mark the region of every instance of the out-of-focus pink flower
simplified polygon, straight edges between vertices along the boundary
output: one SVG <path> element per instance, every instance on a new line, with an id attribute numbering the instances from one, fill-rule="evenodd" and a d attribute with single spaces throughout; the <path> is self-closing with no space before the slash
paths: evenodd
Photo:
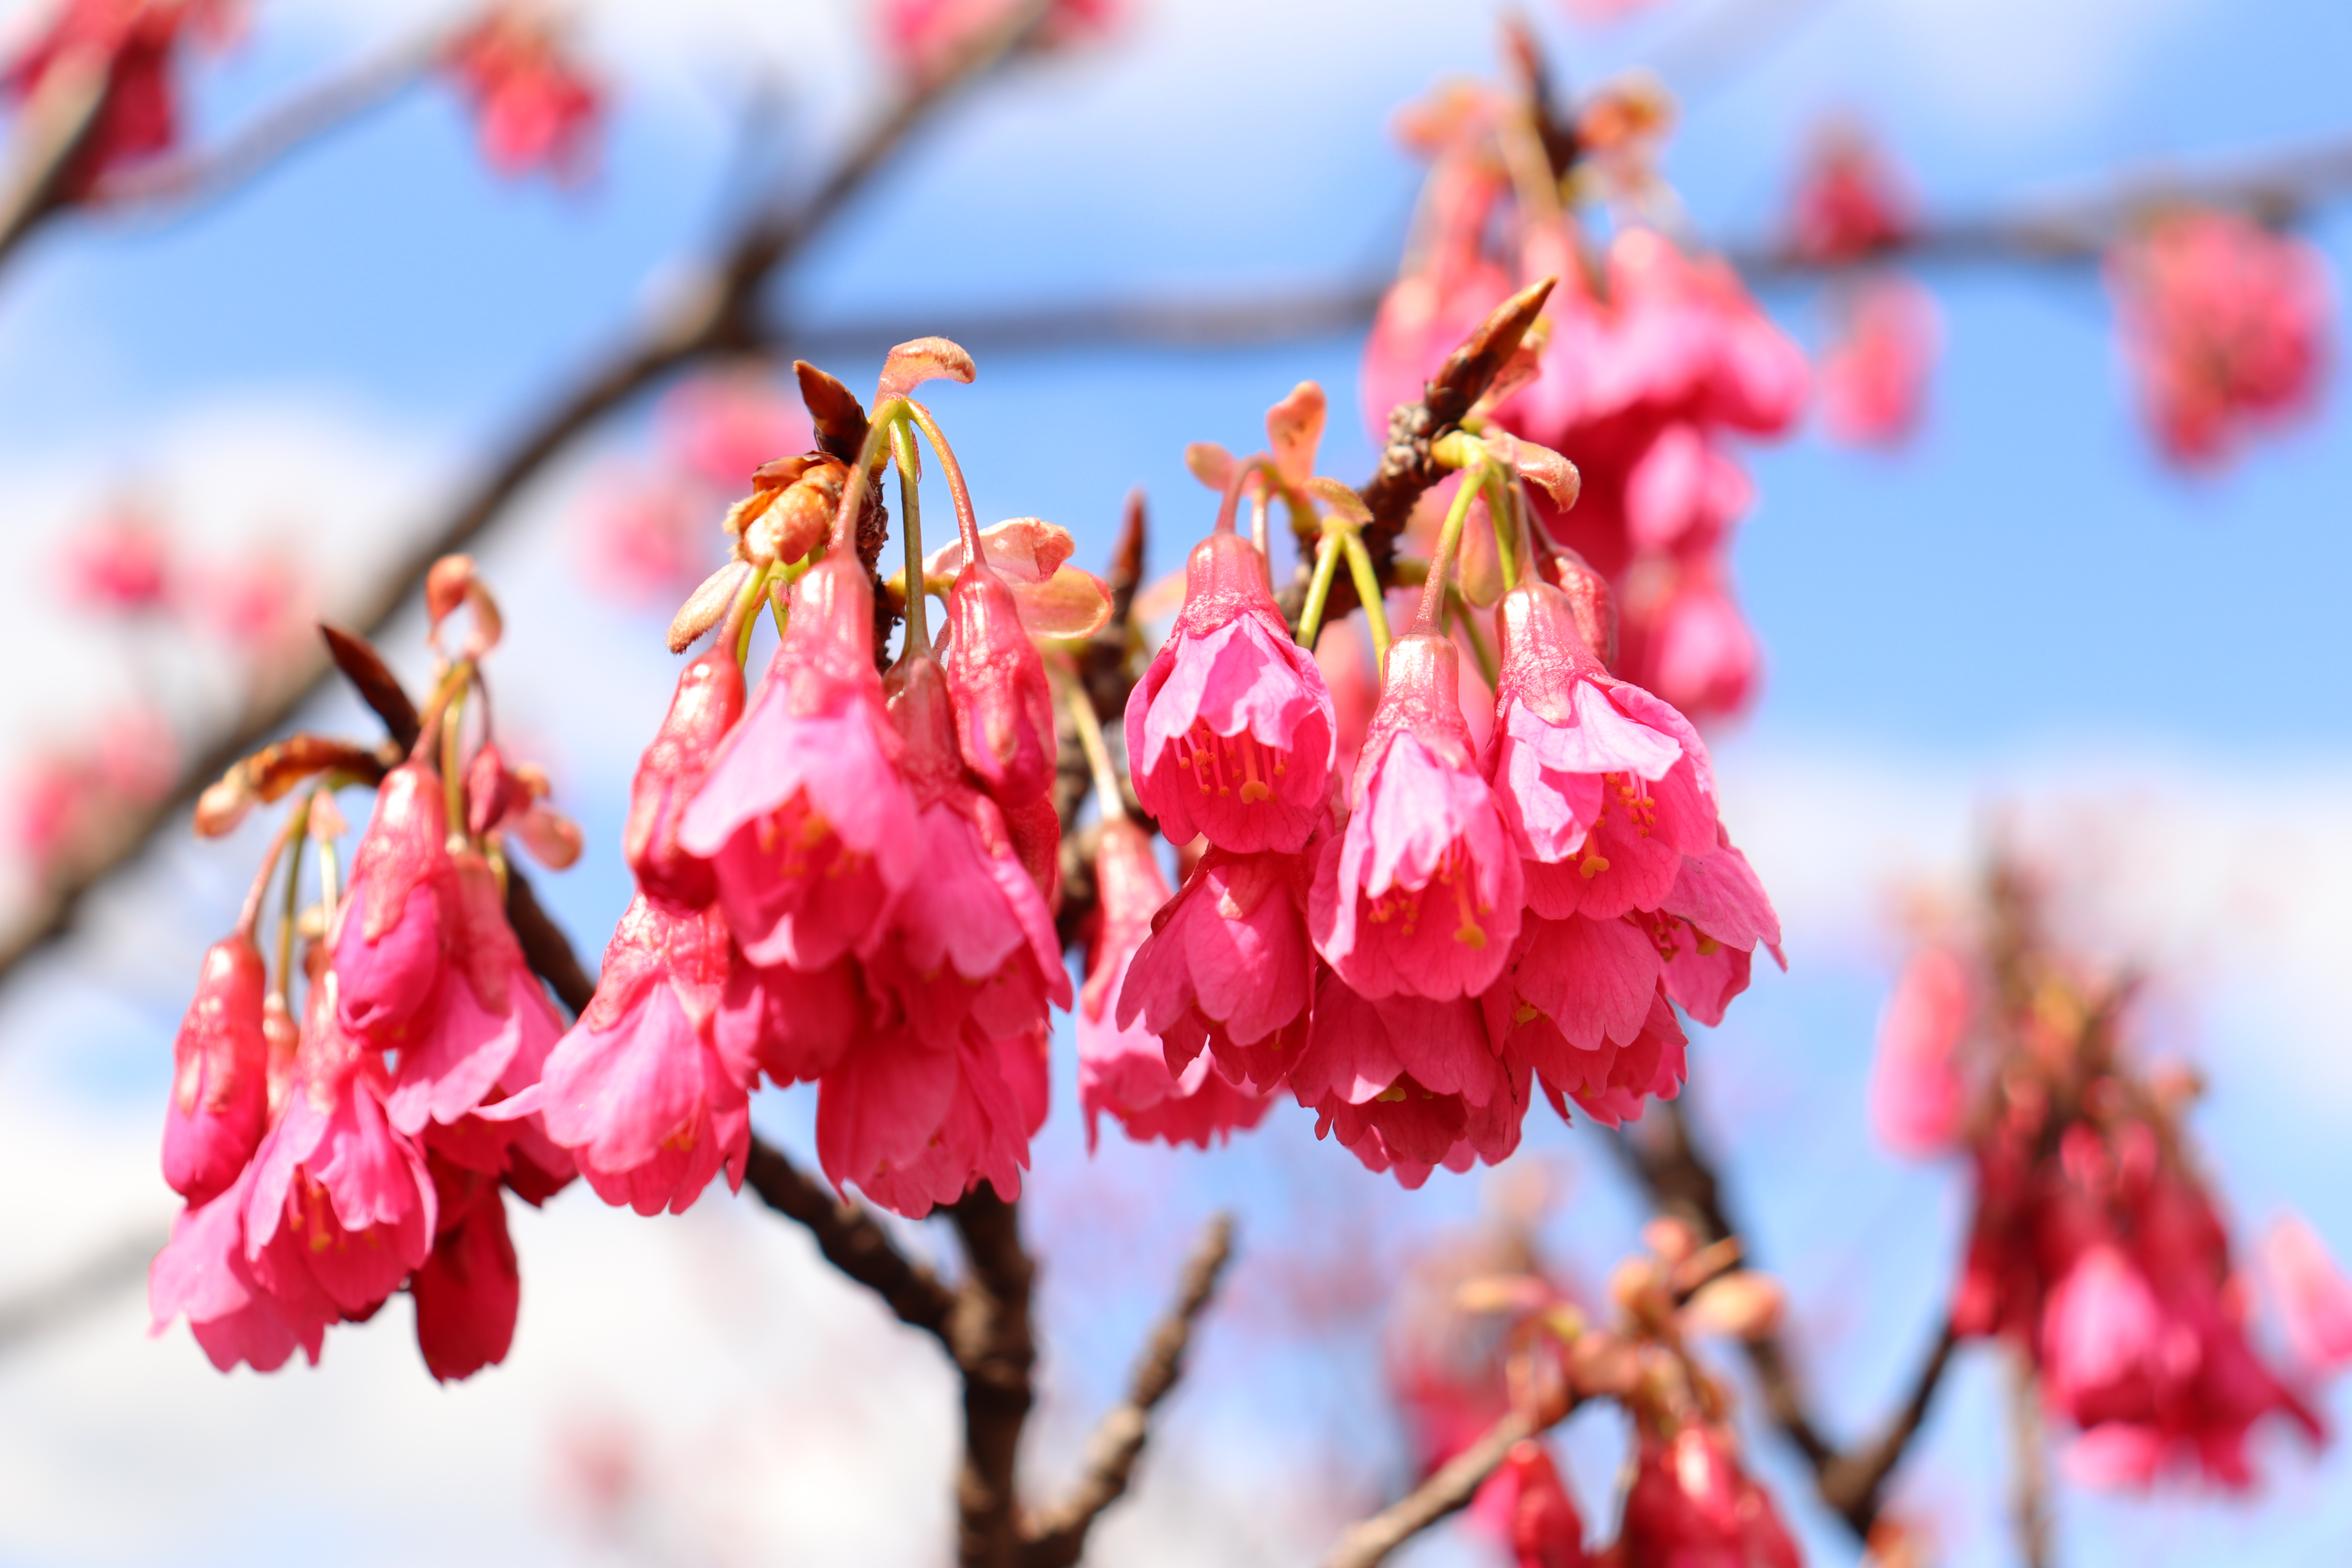
<path id="1" fill-rule="evenodd" d="M 2333 310 L 2325 259 L 2311 244 L 2226 212 L 2191 208 L 2162 215 L 2109 256 L 2106 276 L 2117 301 L 2125 359 L 2137 384 L 2146 418 L 2168 456 L 2186 466 L 2211 465 L 2225 460 L 2252 434 L 2308 408 L 2320 390 Z"/>
<path id="2" fill-rule="evenodd" d="M 1819 364 L 1822 419 L 1828 435 L 1835 441 L 1862 447 L 1899 446 L 1917 427 L 1928 378 L 1940 348 L 1941 319 L 1931 292 L 1908 278 L 1891 276 L 1868 279 L 1845 302 L 1838 337 L 1822 354 Z"/>
<path id="3" fill-rule="evenodd" d="M 475 106 L 483 156 L 499 174 L 517 178 L 541 167 L 563 183 L 576 182 L 591 172 L 603 96 L 564 47 L 549 18 L 530 4 L 495 4 L 480 21 L 450 44 L 445 61 L 452 79 Z"/>
<path id="4" fill-rule="evenodd" d="M 1326 809 L 1339 721 L 1316 659 L 1294 642 L 1266 587 L 1264 561 L 1249 540 L 1222 530 L 1202 540 L 1189 557 L 1186 601 L 1173 630 L 1130 695 L 1125 719 L 1127 745 L 1139 800 L 1174 843 L 1199 834 L 1227 851 L 1294 853 L 1302 847 Z"/>
<path id="5" fill-rule="evenodd" d="M 261 550 L 237 562 L 199 569 L 195 592 L 184 602 L 221 638 L 247 657 L 259 658 L 283 651 L 296 637 L 310 636 L 311 585 L 299 564 L 279 551 Z"/>
<path id="6" fill-rule="evenodd" d="M 1134 1140 L 1194 1143 L 1203 1149 L 1260 1121 L 1271 1101 L 1266 1093 L 1235 1087 L 1215 1069 L 1208 1053 L 1198 1054 L 1181 1073 L 1171 1072 L 1165 1047 L 1129 1014 L 1128 1025 L 1119 1027 L 1113 1015 L 1132 961 L 1171 894 L 1147 836 L 1122 817 L 1104 822 L 1095 867 L 1101 921 L 1076 1014 L 1080 1101 L 1087 1115 L 1089 1149 L 1095 1145 L 1100 1112 L 1110 1111 Z"/>
<path id="7" fill-rule="evenodd" d="M 247 937 L 238 933 L 215 943 L 206 955 L 196 990 L 174 1042 L 174 1076 L 163 1135 L 163 1169 L 168 1184 L 197 1207 L 230 1188 L 264 1136 L 268 1098 L 268 1047 L 264 1035 L 266 973 L 263 960 Z"/>
<path id="8" fill-rule="evenodd" d="M 149 517 L 134 509 L 120 509 L 68 542 L 66 556 L 68 584 L 72 596 L 85 605 L 131 614 L 160 609 L 172 598 L 173 574 L 166 535 Z"/>
<path id="9" fill-rule="evenodd" d="M 1384 689 L 1356 775 L 1351 813 L 1344 837 L 1327 843 L 1318 860 L 1309 902 L 1309 921 L 1318 950 L 1355 992 L 1374 998 L 1407 994 L 1439 1000 L 1475 995 L 1494 983 L 1517 934 L 1523 900 L 1521 864 L 1487 781 L 1481 775 L 1457 700 L 1458 656 L 1451 641 L 1417 634 L 1401 638 L 1391 649 Z"/>
<path id="10" fill-rule="evenodd" d="M 789 626 L 755 700 L 728 736 L 679 822 L 677 841 L 685 853 L 713 861 L 719 895 L 737 940 L 753 963 L 815 971 L 866 945 L 894 899 L 925 871 L 914 798 L 900 772 L 905 744 L 887 714 L 872 658 L 871 593 L 855 561 L 838 552 L 812 568 L 796 584 Z"/>
<path id="11" fill-rule="evenodd" d="M 1725 1431 L 1694 1421 L 1668 1436 L 1643 1434 L 1621 1524 L 1620 1545 L 1627 1568 L 1800 1568 L 1803 1559 L 1762 1488 L 1742 1469 L 1733 1440 Z"/>
<path id="12" fill-rule="evenodd" d="M 718 880 L 709 860 L 688 852 L 677 841 L 683 816 L 709 773 L 715 753 L 743 712 L 745 699 L 742 673 L 730 647 L 716 646 L 688 663 L 681 675 L 670 707 L 654 740 L 646 748 L 633 779 L 628 814 L 624 825 L 623 847 L 641 892 L 683 910 L 701 908 L 718 896 Z"/>
<path id="13" fill-rule="evenodd" d="M 1686 715 L 1721 716 L 1744 710 L 1754 689 L 1761 660 L 1756 639 L 1729 592 L 1727 568 L 1717 554 L 1654 555 L 1639 562 L 1628 577 L 1624 605 L 1622 668 L 1647 672 L 1639 682 Z"/>
<path id="14" fill-rule="evenodd" d="M 318 1360 L 326 1327 L 342 1316 L 339 1309 L 299 1268 L 299 1257 L 279 1274 L 296 1289 L 285 1297 L 262 1288 L 247 1258 L 244 1218 L 256 1168 L 248 1164 L 230 1188 L 200 1205 L 191 1205 L 175 1219 L 170 1241 L 151 1265 L 149 1294 L 152 1333 L 161 1334 L 173 1320 L 184 1315 L 196 1340 L 217 1369 L 226 1372 L 243 1362 L 259 1372 L 275 1371 L 300 1348 L 314 1365 Z M 280 1254 L 298 1245 L 284 1232 L 272 1246 Z"/>
<path id="15" fill-rule="evenodd" d="M 1903 242 L 1910 235 L 1916 203 L 1907 183 L 1874 138 L 1851 122 L 1836 122 L 1823 128 L 1814 138 L 1793 195 L 1790 216 L 1791 249 L 1804 258 L 1832 265 L 1863 259 Z"/>
<path id="16" fill-rule="evenodd" d="M 707 519 L 688 487 L 670 477 L 616 468 L 601 476 L 591 484 L 579 522 L 585 538 L 580 558 L 583 573 L 594 588 L 626 605 L 644 606 L 672 604 L 705 578 L 711 566 L 712 539 Z"/>
<path id="17" fill-rule="evenodd" d="M 1559 0 L 1560 8 L 1571 20 L 1589 26 L 1602 26 L 1624 20 L 1655 5 L 1659 0 Z"/>
<path id="18" fill-rule="evenodd" d="M 1016 9 L 1012 0 L 883 0 L 877 13 L 884 47 L 898 67 L 918 80 L 934 78 L 984 33 L 1009 21 Z M 1118 25 L 1126 10 L 1122 0 L 1055 0 L 1034 45 L 1047 50 L 1074 47 L 1101 37 Z"/>
<path id="19" fill-rule="evenodd" d="M 429 1163 L 437 1190 L 439 1229 L 433 1249 L 411 1279 L 409 1289 L 415 1302 L 417 1342 L 428 1371 L 438 1381 L 458 1380 L 504 1359 L 510 1346 L 520 1301 L 520 1285 L 518 1264 L 508 1229 L 501 1189 L 496 1179 L 438 1161 Z"/>
<path id="20" fill-rule="evenodd" d="M 1304 1017 L 1311 999 L 1315 960 L 1305 921 L 1306 881 L 1300 857 L 1268 854 L 1241 856 L 1212 848 L 1200 861 L 1179 892 L 1151 917 L 1151 930 L 1130 962 L 1118 997 L 1116 1019 L 1122 1033 L 1138 1026 L 1162 1042 L 1168 1072 L 1187 1079 L 1204 1052 L 1225 1079 L 1268 1090 L 1282 1080 L 1290 1064 L 1281 1051 L 1298 1043 L 1284 1037 Z"/>
<path id="21" fill-rule="evenodd" d="M 2316 1232 L 2303 1217 L 2289 1213 L 2273 1223 L 2260 1241 L 2259 1258 L 2291 1348 L 2305 1367 L 2331 1372 L 2352 1363 L 2352 1287 Z"/>
<path id="22" fill-rule="evenodd" d="M 749 1145 L 748 1095 L 716 1049 L 713 1031 L 732 960 L 726 921 L 716 906 L 689 913 L 674 913 L 640 893 L 624 915 L 607 948 L 595 997 L 547 1060 L 539 1091 L 491 1108 L 492 1116 L 536 1109 L 553 1141 L 572 1152 L 583 1177 L 606 1203 L 630 1205 L 638 1214 L 683 1213 L 723 1167 L 731 1188 L 740 1184 Z"/>
<path id="23" fill-rule="evenodd" d="M 85 854 L 114 827 L 114 813 L 154 801 L 172 787 L 178 762 L 178 742 L 166 722 L 153 710 L 139 706 L 105 714 L 97 727 L 96 742 L 38 757 L 12 783 L 8 828 L 16 847 L 37 877 L 47 878 Z"/>
<path id="24" fill-rule="evenodd" d="M 768 377 L 753 374 L 716 374 L 686 381 L 663 396 L 656 415 L 665 445 L 675 459 L 714 489 L 732 495 L 752 482 L 755 471 L 772 460 L 802 452 L 813 447 L 815 437 L 803 405 L 785 395 Z"/>
<path id="25" fill-rule="evenodd" d="M 1484 234 L 1507 183 L 1499 163 L 1475 142 L 1475 132 L 1490 112 L 1484 99 L 1456 100 L 1436 124 L 1426 115 L 1411 128 L 1433 132 L 1440 142 L 1437 160 L 1425 188 L 1415 247 L 1405 269 L 1383 296 L 1367 341 L 1360 375 L 1360 396 L 1367 425 L 1376 433 L 1384 432 L 1391 408 L 1421 398 L 1427 376 L 1513 289 L 1508 271 L 1483 253 Z"/>
<path id="26" fill-rule="evenodd" d="M 1482 1491 L 1476 1507 L 1499 1518 L 1517 1568 L 1585 1568 L 1591 1560 L 1584 1550 L 1582 1521 L 1544 1445 L 1529 1438 L 1514 1446 Z"/>
<path id="27" fill-rule="evenodd" d="M 1972 988 L 1967 970 L 1953 953 L 1937 946 L 1915 952 L 1906 965 L 1881 1018 L 1876 1062 L 1870 1085 L 1870 1110 L 1874 1127 L 1881 1140 L 1895 1152 L 1918 1157 L 1949 1149 L 1959 1132 L 1966 1111 L 1963 1080 L 1955 1056 L 1970 1023 L 1973 1005 Z"/>
<path id="28" fill-rule="evenodd" d="M 1439 1001 L 1406 994 L 1369 1000 L 1328 969 L 1319 977 L 1307 1047 L 1291 1068 L 1288 1084 L 1299 1103 L 1318 1111 L 1318 1137 L 1333 1134 L 1372 1172 L 1393 1173 L 1405 1188 L 1418 1188 L 1438 1164 L 1461 1172 L 1478 1160 L 1498 1164 L 1517 1148 L 1530 1089 L 1527 1071 L 1504 1061 L 1495 1049 L 1475 998 Z"/>
<path id="29" fill-rule="evenodd" d="M 226 0 L 62 0 L 47 26 L 0 70 L 0 89 L 19 104 L 30 102 L 59 67 L 68 65 L 104 70 L 107 84 L 89 141 L 62 178 L 67 199 L 85 199 L 108 171 L 170 151 L 178 142 L 179 112 L 173 73 L 174 55 L 191 30 L 213 44 L 226 41 L 238 26 L 242 8 Z"/>

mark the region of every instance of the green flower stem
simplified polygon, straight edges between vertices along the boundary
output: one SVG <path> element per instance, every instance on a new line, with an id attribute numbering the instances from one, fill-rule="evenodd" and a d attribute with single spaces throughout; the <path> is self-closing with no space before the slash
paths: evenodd
<path id="1" fill-rule="evenodd" d="M 1496 539 L 1503 582 L 1507 589 L 1519 586 L 1521 553 L 1520 514 L 1517 487 L 1500 463 L 1488 463 L 1482 468 L 1477 481 L 1486 494 Z"/>
<path id="2" fill-rule="evenodd" d="M 464 847 L 466 836 L 465 805 L 461 771 L 461 727 L 467 688 L 461 684 L 446 708 L 441 719 L 440 761 L 444 791 L 446 837 L 451 849 Z"/>
<path id="3" fill-rule="evenodd" d="M 919 455 L 915 446 L 913 431 L 906 420 L 893 420 L 888 438 L 898 472 L 906 580 L 905 630 L 902 656 L 928 654 L 930 647 L 928 627 L 928 607 L 919 498 Z"/>
<path id="4" fill-rule="evenodd" d="M 1328 595 L 1344 547 L 1341 537 L 1349 530 L 1341 522 L 1326 526 L 1317 552 L 1315 566 L 1302 610 L 1297 634 L 1298 644 L 1312 652 L 1316 645 Z"/>
<path id="5" fill-rule="evenodd" d="M 1471 504 L 1477 496 L 1479 487 L 1476 476 L 1467 476 L 1459 486 L 1445 516 L 1439 538 L 1431 554 L 1429 571 L 1413 626 L 1417 632 L 1435 629 L 1443 605 L 1448 570 L 1456 552 Z"/>
<path id="6" fill-rule="evenodd" d="M 1082 682 L 1071 681 L 1066 686 L 1066 704 L 1091 772 L 1099 807 L 1105 820 L 1126 821 L 1123 790 L 1110 759 L 1101 726 L 1090 698 Z"/>
<path id="7" fill-rule="evenodd" d="M 1497 684 L 1498 669 L 1494 654 L 1480 631 L 1472 607 L 1455 588 L 1448 595 L 1458 606 L 1456 622 L 1470 646 L 1474 658 L 1491 691 Z"/>
<path id="8" fill-rule="evenodd" d="M 1367 616 L 1373 641 L 1376 664 L 1385 679 L 1385 661 L 1391 639 L 1382 594 L 1369 552 L 1358 532 L 1351 529 L 1343 531 L 1340 536 L 1358 595 Z"/>
<path id="9" fill-rule="evenodd" d="M 279 925 L 277 954 L 278 993 L 290 997 L 294 935 L 298 914 L 301 848 L 306 834 L 311 800 L 307 795 L 289 816 L 288 826 L 287 875 Z"/>

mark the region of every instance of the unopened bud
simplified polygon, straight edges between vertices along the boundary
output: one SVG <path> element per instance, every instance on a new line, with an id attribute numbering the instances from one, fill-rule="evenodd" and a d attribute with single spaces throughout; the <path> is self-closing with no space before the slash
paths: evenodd
<path id="1" fill-rule="evenodd" d="M 436 626 L 457 609 L 474 581 L 475 564 L 469 554 L 455 553 L 444 556 L 436 562 L 428 573 L 425 586 L 425 601 L 429 619 Z"/>
<path id="2" fill-rule="evenodd" d="M 1569 599 L 1578 630 L 1596 656 L 1613 670 L 1618 659 L 1618 620 L 1615 598 L 1608 581 L 1576 551 L 1563 546 L 1553 548 L 1548 565 L 1549 574 Z"/>
<path id="3" fill-rule="evenodd" d="M 1752 1270 L 1741 1270 L 1721 1276 L 1700 1288 L 1683 1310 L 1684 1321 L 1692 1327 L 1744 1339 L 1760 1338 L 1777 1328 L 1785 1308 L 1785 1291 L 1772 1277 Z"/>
<path id="4" fill-rule="evenodd" d="M 328 843 L 338 839 L 348 831 L 348 823 L 340 810 L 331 791 L 321 789 L 312 795 L 310 805 L 307 826 L 308 834 L 314 842 Z"/>
<path id="5" fill-rule="evenodd" d="M 194 829 L 201 837 L 220 837 L 236 829 L 258 799 L 242 763 L 234 765 L 219 780 L 205 789 L 200 796 L 194 811 Z"/>
<path id="6" fill-rule="evenodd" d="M 674 617 L 667 634 L 667 647 L 672 653 L 680 653 L 723 619 L 752 568 L 743 561 L 730 561 L 717 570 L 693 592 Z"/>
<path id="7" fill-rule="evenodd" d="M 1661 1216 L 1644 1225 L 1642 1234 L 1643 1243 L 1656 1257 L 1670 1266 L 1681 1264 L 1697 1250 L 1699 1242 L 1696 1230 L 1687 1221 L 1675 1216 Z"/>
<path id="8" fill-rule="evenodd" d="M 585 841 L 581 827 L 569 818 L 548 808 L 535 805 L 512 820 L 509 829 L 536 860 L 551 870 L 565 870 L 578 860 Z"/>

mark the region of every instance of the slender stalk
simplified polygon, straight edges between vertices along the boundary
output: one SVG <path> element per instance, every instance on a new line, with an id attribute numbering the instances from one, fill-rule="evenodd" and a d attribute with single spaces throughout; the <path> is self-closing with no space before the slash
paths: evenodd
<path id="1" fill-rule="evenodd" d="M 236 929 L 237 934 L 251 942 L 257 930 L 261 910 L 268 884 L 289 838 L 297 830 L 297 818 L 290 813 L 280 824 L 249 887 Z"/>
<path id="2" fill-rule="evenodd" d="M 1073 725 L 1086 755 L 1102 813 L 1107 820 L 1126 820 L 1123 790 L 1114 767 L 1090 697 L 1080 683 L 1073 682 L 1066 687 L 1066 702 L 1072 716 Z"/>
<path id="3" fill-rule="evenodd" d="M 899 479 L 902 542 L 904 547 L 906 584 L 905 631 L 902 657 L 926 655 L 931 648 L 928 630 L 928 593 L 924 565 L 923 540 L 919 510 L 919 455 L 906 421 L 893 419 L 889 428 L 889 440 Z"/>
<path id="4" fill-rule="evenodd" d="M 977 523 L 962 469 L 931 413 L 921 404 L 909 398 L 907 402 L 908 415 L 921 429 L 940 458 L 944 477 L 948 482 L 968 561 L 981 561 L 982 548 Z"/>
<path id="5" fill-rule="evenodd" d="M 721 644 L 732 646 L 736 660 L 740 666 L 747 661 L 750 643 L 756 618 L 755 607 L 766 597 L 774 577 L 774 567 L 752 568 L 730 605 L 720 632 Z M 780 612 L 777 621 L 780 637 L 785 625 Z"/>
<path id="6" fill-rule="evenodd" d="M 1496 538 L 1502 579 L 1506 589 L 1518 586 L 1521 581 L 1521 517 L 1517 482 L 1507 476 L 1500 464 L 1488 463 L 1483 466 L 1478 480 L 1487 500 L 1488 511 Z"/>
<path id="7" fill-rule="evenodd" d="M 2021 1558 L 2027 1568 L 2050 1568 L 2053 1563 L 2045 1458 L 2038 1387 L 2031 1362 L 2021 1349 L 2012 1352 L 2009 1393 L 2015 1465 L 2013 1507 Z"/>
<path id="8" fill-rule="evenodd" d="M 441 766 L 447 841 L 453 849 L 463 846 L 467 839 L 464 789 L 460 768 L 462 758 L 462 722 L 466 688 L 461 686 L 442 714 L 440 731 Z"/>
<path id="9" fill-rule="evenodd" d="M 906 399 L 894 397 L 877 405 L 872 413 L 857 459 L 845 484 L 828 542 L 828 548 L 854 548 L 857 521 L 869 485 L 875 481 L 889 443 L 891 427 L 906 414 Z"/>
<path id="10" fill-rule="evenodd" d="M 1420 605 L 1412 626 L 1415 631 L 1433 630 L 1444 604 L 1448 571 L 1458 547 L 1472 502 L 1477 498 L 1480 476 L 1466 471 L 1446 514 L 1432 556 Z"/>
<path id="11" fill-rule="evenodd" d="M 1376 664 L 1385 679 L 1385 661 L 1391 638 L 1382 594 L 1368 548 L 1358 531 L 1349 528 L 1340 537 L 1359 600 L 1366 614 L 1373 640 Z"/>
<path id="12" fill-rule="evenodd" d="M 1475 662 L 1490 690 L 1498 684 L 1498 670 L 1495 654 L 1481 633 L 1472 607 L 1456 587 L 1449 591 L 1449 601 L 1458 605 L 1458 626 L 1468 642 Z"/>
<path id="13" fill-rule="evenodd" d="M 277 951 L 278 993 L 290 997 L 294 934 L 298 917 L 301 853 L 310 810 L 310 800 L 307 796 L 289 816 L 289 833 L 286 879 L 282 901 Z"/>
<path id="14" fill-rule="evenodd" d="M 1329 592 L 1344 547 L 1341 537 L 1345 530 L 1343 525 L 1328 525 L 1317 552 L 1315 567 L 1299 622 L 1297 642 L 1311 652 L 1315 648 Z"/>

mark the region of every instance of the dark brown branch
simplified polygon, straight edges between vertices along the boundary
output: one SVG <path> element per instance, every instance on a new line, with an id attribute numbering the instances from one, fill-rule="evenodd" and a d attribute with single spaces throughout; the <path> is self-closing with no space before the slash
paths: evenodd
<path id="1" fill-rule="evenodd" d="M 1183 1269 L 1176 1300 L 1156 1328 L 1134 1372 L 1126 1400 L 1106 1415 L 1090 1438 L 1082 1478 L 1067 1500 L 1032 1524 L 1024 1561 L 1027 1568 L 1071 1568 L 1082 1558 L 1094 1520 L 1126 1493 L 1147 1439 L 1151 1414 L 1180 1380 L 1194 1324 L 1210 1301 L 1232 1254 L 1234 1226 L 1230 1215 L 1220 1215 L 1208 1226 Z"/>
<path id="2" fill-rule="evenodd" d="M 687 307 L 656 321 L 609 356 L 604 365 L 557 395 L 457 505 L 346 617 L 370 633 L 383 626 L 416 594 L 435 560 L 474 541 L 557 453 L 621 404 L 686 363 L 745 350 L 761 289 L 775 269 L 793 258 L 943 101 L 1023 45 L 1043 20 L 1046 8 L 1039 4 L 975 44 L 958 65 L 907 96 L 856 141 L 820 185 L 796 208 L 772 209 L 747 224 L 704 277 Z M 25 956 L 67 931 L 88 890 L 133 857 L 165 826 L 179 822 L 204 787 L 289 721 L 331 668 L 324 654 L 314 652 L 276 670 L 274 682 L 255 695 L 240 722 L 196 756 L 169 795 L 150 805 L 109 816 L 95 839 L 73 863 L 61 868 L 0 941 L 0 978 L 5 978 Z"/>
<path id="3" fill-rule="evenodd" d="M 1516 1444 L 1533 1436 L 1537 1430 L 1532 1417 L 1516 1411 L 1423 1481 L 1412 1494 L 1350 1528 L 1323 1562 L 1322 1568 L 1373 1568 L 1413 1536 L 1468 1504 L 1481 1485 L 1498 1468 Z"/>
<path id="4" fill-rule="evenodd" d="M 1913 1382 L 1911 1392 L 1878 1436 L 1848 1450 L 1838 1448 L 1811 1416 L 1786 1343 L 1775 1333 L 1742 1341 L 1769 1416 L 1811 1468 L 1822 1500 L 1862 1540 L 1866 1540 L 1883 1505 L 1885 1485 L 1925 1419 L 1956 1345 L 1948 1321 Z M 1654 1104 L 1635 1131 L 1619 1136 L 1616 1143 L 1658 1207 L 1688 1222 L 1708 1244 L 1740 1235 L 1725 1204 L 1719 1177 L 1690 1139 L 1688 1121 L 1678 1100 Z"/>
<path id="5" fill-rule="evenodd" d="M 824 1257 L 844 1274 L 874 1290 L 902 1322 L 944 1340 L 958 1298 L 930 1269 L 902 1254 L 872 1215 L 862 1206 L 835 1194 L 800 1170 L 781 1152 L 756 1136 L 751 1142 L 745 1184 L 773 1209 L 808 1228 Z"/>
<path id="6" fill-rule="evenodd" d="M 46 1332 L 77 1319 L 89 1310 L 144 1278 L 152 1259 L 168 1238 L 167 1235 L 144 1233 L 125 1238 L 103 1251 L 85 1258 L 63 1275 L 0 1303 L 0 1355 L 4 1355 Z"/>
<path id="7" fill-rule="evenodd" d="M 966 1254 L 970 1272 L 957 1294 L 947 1342 L 964 1381 L 965 1449 L 958 1483 L 959 1519 L 957 1560 L 961 1568 L 1019 1568 L 1022 1559 L 1016 1472 L 1019 1443 L 1034 1401 L 1034 1340 L 1030 1310 L 1036 1267 L 1020 1239 L 1018 1209 L 983 1183 L 949 1210 Z"/>

